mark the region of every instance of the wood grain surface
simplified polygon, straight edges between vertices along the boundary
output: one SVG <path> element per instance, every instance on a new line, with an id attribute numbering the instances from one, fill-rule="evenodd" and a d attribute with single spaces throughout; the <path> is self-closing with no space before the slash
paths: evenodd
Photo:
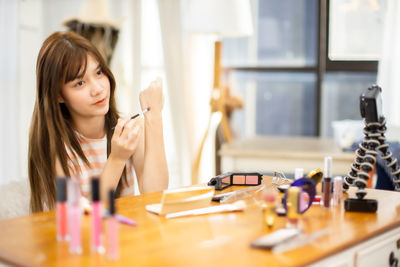
<path id="1" fill-rule="evenodd" d="M 302 266 L 319 260 L 389 230 L 400 226 L 400 193 L 386 191 L 368 190 L 368 198 L 379 199 L 378 213 L 374 214 L 344 212 L 343 205 L 325 211 L 320 205 L 314 205 L 301 217 L 301 223 L 305 232 L 309 234 L 322 229 L 329 228 L 328 234 L 298 249 L 275 254 L 271 251 L 251 248 L 250 243 L 255 239 L 272 231 L 285 227 L 286 217 L 277 217 L 276 222 L 272 229 L 267 228 L 262 219 L 261 196 L 246 199 L 248 205 L 245 211 L 169 219 L 146 212 L 145 205 L 160 202 L 162 193 L 159 192 L 132 197 L 126 197 L 117 200 L 118 213 L 138 221 L 137 227 L 120 224 L 120 258 L 116 261 L 109 261 L 106 255 L 94 254 L 90 252 L 90 216 L 84 215 L 82 230 L 83 234 L 83 253 L 79 255 L 69 254 L 68 243 L 56 242 L 56 224 L 54 211 L 0 221 L 0 261 L 14 265 L 37 266 L 97 266 L 101 265 L 114 266 Z M 224 191 L 241 189 L 242 187 L 236 186 Z M 269 187 L 271 179 L 264 179 Z M 349 194 L 354 196 L 354 190 L 350 190 Z"/>

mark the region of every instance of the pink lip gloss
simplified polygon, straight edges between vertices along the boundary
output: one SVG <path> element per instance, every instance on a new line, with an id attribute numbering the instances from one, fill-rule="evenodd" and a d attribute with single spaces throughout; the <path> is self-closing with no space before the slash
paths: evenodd
<path id="1" fill-rule="evenodd" d="M 102 253 L 104 253 L 104 248 L 102 245 L 102 226 L 101 222 L 102 218 L 102 214 L 100 198 L 100 183 L 99 178 L 93 178 L 91 179 L 92 201 L 92 211 L 91 215 L 92 231 L 91 239 L 92 243 L 91 247 L 93 252 Z"/>
<path id="2" fill-rule="evenodd" d="M 341 200 L 342 200 L 343 188 L 343 178 L 340 176 L 336 176 L 333 181 L 333 196 L 332 205 L 335 206 L 340 206 Z"/>
<path id="3" fill-rule="evenodd" d="M 80 207 L 80 189 L 79 182 L 74 179 L 69 179 L 68 184 L 68 202 L 69 220 L 68 224 L 69 226 L 70 244 L 69 248 L 71 253 L 82 254 L 81 237 L 81 227 L 82 211 Z"/>
<path id="4" fill-rule="evenodd" d="M 119 258 L 119 239 L 118 222 L 116 216 L 116 210 L 114 198 L 114 191 L 112 188 L 109 192 L 109 216 L 107 220 L 107 251 L 108 259 L 114 260 Z"/>
<path id="5" fill-rule="evenodd" d="M 56 202 L 56 213 L 57 235 L 57 240 L 60 241 L 64 241 L 68 240 L 68 233 L 67 212 L 67 202 L 66 204 L 67 197 L 66 182 L 66 178 L 56 178 L 56 191 L 57 195 Z"/>

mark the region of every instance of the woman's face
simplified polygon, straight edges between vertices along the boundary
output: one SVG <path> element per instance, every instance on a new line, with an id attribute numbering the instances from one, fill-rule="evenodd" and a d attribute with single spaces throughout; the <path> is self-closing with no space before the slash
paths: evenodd
<path id="1" fill-rule="evenodd" d="M 110 85 L 110 81 L 106 74 L 104 74 L 99 64 L 95 58 L 88 54 L 87 59 L 87 66 L 85 74 L 82 78 L 77 78 L 67 83 L 62 86 L 62 94 L 59 99 L 59 103 L 64 103 L 68 109 L 74 121 L 90 119 L 96 117 L 104 116 L 109 111 Z"/>

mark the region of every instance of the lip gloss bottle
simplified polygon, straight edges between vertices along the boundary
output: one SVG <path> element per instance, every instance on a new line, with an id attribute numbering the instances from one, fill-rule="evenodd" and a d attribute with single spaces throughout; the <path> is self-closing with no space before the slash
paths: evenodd
<path id="1" fill-rule="evenodd" d="M 325 209 L 329 209 L 330 208 L 332 193 L 332 167 L 332 158 L 330 157 L 325 157 L 324 175 L 323 192 L 323 206 Z"/>
<path id="2" fill-rule="evenodd" d="M 332 206 L 339 206 L 341 202 L 342 198 L 343 190 L 343 178 L 340 176 L 336 176 L 333 181 L 333 197 Z"/>
<path id="3" fill-rule="evenodd" d="M 110 189 L 108 194 L 109 200 L 109 216 L 107 220 L 107 253 L 108 259 L 113 260 L 115 260 L 119 258 L 119 235 L 118 222 L 116 216 L 116 210 L 114 198 L 114 190 Z"/>
<path id="4" fill-rule="evenodd" d="M 68 233 L 67 210 L 67 197 L 66 178 L 61 177 L 57 177 L 56 180 L 56 213 L 57 235 L 57 240 L 60 241 L 67 241 L 68 239 Z"/>
<path id="5" fill-rule="evenodd" d="M 92 226 L 91 242 L 91 248 L 93 252 L 102 253 L 104 253 L 104 248 L 102 245 L 102 212 L 100 198 L 100 183 L 99 178 L 92 178 L 91 181 L 92 204 L 91 222 Z"/>
<path id="6" fill-rule="evenodd" d="M 71 178 L 68 182 L 68 210 L 69 220 L 68 224 L 69 226 L 70 244 L 69 249 L 71 253 L 82 254 L 81 237 L 81 229 L 82 211 L 80 207 L 80 189 L 79 182 L 76 180 Z"/>

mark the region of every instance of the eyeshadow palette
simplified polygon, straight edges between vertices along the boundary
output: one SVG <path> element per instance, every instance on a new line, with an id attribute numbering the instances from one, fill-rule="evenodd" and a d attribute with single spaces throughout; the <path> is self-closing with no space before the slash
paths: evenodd
<path id="1" fill-rule="evenodd" d="M 227 172 L 213 178 L 208 182 L 208 185 L 213 186 L 215 186 L 216 191 L 217 190 L 221 190 L 226 188 L 232 185 L 260 185 L 262 180 L 262 174 L 255 172 Z"/>

